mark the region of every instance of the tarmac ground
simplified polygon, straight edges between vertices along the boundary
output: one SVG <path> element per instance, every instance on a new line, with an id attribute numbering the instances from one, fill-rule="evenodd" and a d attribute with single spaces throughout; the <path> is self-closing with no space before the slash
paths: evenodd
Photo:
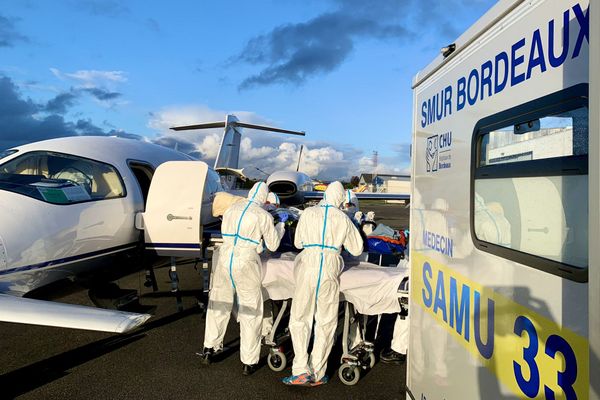
<path id="1" fill-rule="evenodd" d="M 386 365 L 378 361 L 373 369 L 364 371 L 360 381 L 354 386 L 345 386 L 337 376 L 341 352 L 341 336 L 336 340 L 328 365 L 329 384 L 314 388 L 287 387 L 279 381 L 290 373 L 290 367 L 281 372 L 272 372 L 266 364 L 267 348 L 263 346 L 261 368 L 249 378 L 241 374 L 242 365 L 239 359 L 239 329 L 234 317 L 230 321 L 224 345 L 230 348 L 221 359 L 207 367 L 202 365 L 196 353 L 202 349 L 204 329 L 204 313 L 197 300 L 204 298 L 201 267 L 195 268 L 193 262 L 178 267 L 183 310 L 178 312 L 175 299 L 171 292 L 167 266 L 157 267 L 156 272 L 159 289 L 156 293 L 143 285 L 144 271 L 129 275 L 118 281 L 119 287 L 139 290 L 140 304 L 135 311 L 152 313 L 153 317 L 140 329 L 124 335 L 78 330 L 6 323 L 0 323 L 0 398 L 41 399 L 71 398 L 100 399 L 241 399 L 293 399 L 312 398 L 337 399 L 405 399 L 405 365 Z M 374 209 L 378 220 L 396 228 L 408 228 L 408 208 L 395 204 L 391 205 L 364 205 L 362 211 Z M 380 324 L 380 332 L 376 340 L 376 354 L 389 345 L 395 315 L 384 315 Z M 93 306 L 85 289 L 71 288 L 71 293 L 60 298 L 61 302 Z M 371 332 L 376 320 L 372 318 L 369 325 Z"/>

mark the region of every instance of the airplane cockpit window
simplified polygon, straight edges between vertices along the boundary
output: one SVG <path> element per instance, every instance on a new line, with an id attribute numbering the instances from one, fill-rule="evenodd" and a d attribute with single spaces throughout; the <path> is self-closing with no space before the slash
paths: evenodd
<path id="1" fill-rule="evenodd" d="M 10 150 L 8 150 L 0 151 L 0 160 L 4 158 L 17 152 L 19 150 L 12 149 Z"/>
<path id="2" fill-rule="evenodd" d="M 122 180 L 115 168 L 107 164 L 75 156 L 51 152 L 38 151 L 24 154 L 5 163 L 0 165 L 0 189 L 6 190 L 21 194 L 54 204 L 70 204 L 79 202 L 100 200 L 116 198 L 126 196 Z"/>
<path id="3" fill-rule="evenodd" d="M 475 132 L 473 146 L 473 168 L 472 223 L 475 245 L 481 250 L 561 276 L 577 280 L 584 278 L 588 263 L 588 122 L 587 91 L 574 87 L 487 118 L 478 124 L 481 128 Z"/>

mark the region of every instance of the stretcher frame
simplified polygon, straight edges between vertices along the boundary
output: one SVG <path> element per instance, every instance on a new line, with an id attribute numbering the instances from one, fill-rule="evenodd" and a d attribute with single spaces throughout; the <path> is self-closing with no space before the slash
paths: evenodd
<path id="1" fill-rule="evenodd" d="M 342 354 L 338 372 L 338 376 L 345 385 L 354 385 L 360 380 L 361 370 L 372 369 L 376 362 L 375 349 L 374 343 L 366 340 L 365 335 L 368 315 L 358 313 L 352 303 L 344 298 L 343 294 L 340 294 L 340 302 L 343 306 Z M 283 300 L 273 324 L 271 331 L 265 338 L 263 344 L 269 347 L 269 353 L 267 357 L 267 363 L 270 369 L 276 372 L 284 370 L 291 358 L 284 348 L 283 343 L 291 337 L 287 327 L 281 335 L 277 336 L 279 326 L 288 308 L 291 298 Z M 397 292 L 398 300 L 401 308 L 401 312 L 408 313 L 408 277 L 404 277 Z M 351 347 L 349 346 L 350 330 L 353 325 L 356 326 L 356 332 L 358 343 Z M 363 316 L 360 322 L 358 316 Z"/>
<path id="2" fill-rule="evenodd" d="M 347 385 L 354 385 L 360 380 L 361 370 L 372 369 L 376 362 L 376 357 L 374 353 L 375 347 L 374 343 L 367 341 L 365 336 L 368 314 L 359 314 L 352 303 L 344 299 L 344 321 L 342 337 L 342 354 L 338 371 L 338 376 L 342 382 Z M 408 313 L 408 277 L 404 277 L 397 292 L 398 299 L 401 309 L 401 313 Z M 352 324 L 356 324 L 356 333 L 358 341 L 354 346 L 350 347 L 349 342 L 350 329 Z M 362 321 L 358 320 L 358 316 L 362 316 Z M 382 316 L 378 314 L 378 320 Z"/>

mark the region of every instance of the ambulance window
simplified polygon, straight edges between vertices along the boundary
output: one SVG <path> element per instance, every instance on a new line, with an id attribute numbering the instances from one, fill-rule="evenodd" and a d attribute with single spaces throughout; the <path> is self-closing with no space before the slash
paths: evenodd
<path id="1" fill-rule="evenodd" d="M 116 198 L 126 196 L 122 180 L 115 168 L 107 164 L 75 156 L 51 152 L 39 151 L 24 154 L 5 163 L 0 166 L 0 189 L 8 190 L 54 204 L 71 204 L 81 202 Z"/>
<path id="2" fill-rule="evenodd" d="M 587 86 L 579 85 L 486 118 L 478 123 L 473 138 L 471 220 L 472 236 L 477 248 L 517 262 L 574 280 L 585 280 L 588 261 L 588 127 Z"/>
<path id="3" fill-rule="evenodd" d="M 481 140 L 479 166 L 508 163 L 541 159 L 587 154 L 587 107 L 581 107 L 576 109 L 541 118 L 509 125 L 483 134 Z"/>

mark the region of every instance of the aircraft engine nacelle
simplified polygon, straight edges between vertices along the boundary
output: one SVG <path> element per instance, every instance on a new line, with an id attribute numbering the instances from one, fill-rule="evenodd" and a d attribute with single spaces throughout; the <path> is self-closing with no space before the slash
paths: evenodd
<path id="1" fill-rule="evenodd" d="M 288 205 L 297 205 L 305 203 L 304 192 L 313 191 L 313 186 L 312 179 L 307 175 L 303 173 L 291 171 L 281 171 L 271 174 L 266 182 L 270 191 L 276 193 L 279 197 L 282 203 Z"/>
<path id="2" fill-rule="evenodd" d="M 283 204 L 289 205 L 293 205 L 300 204 L 304 203 L 304 197 L 302 192 L 298 191 L 296 186 L 293 182 L 285 181 L 277 181 L 269 185 L 269 190 L 272 192 L 277 194 Z"/>

